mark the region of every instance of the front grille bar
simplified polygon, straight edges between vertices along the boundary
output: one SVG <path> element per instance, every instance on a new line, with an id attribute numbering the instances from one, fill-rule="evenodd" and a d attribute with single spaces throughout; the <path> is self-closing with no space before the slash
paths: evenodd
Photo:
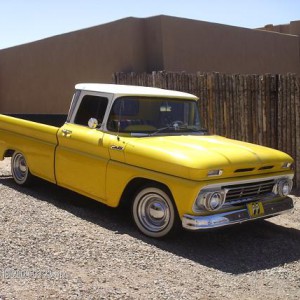
<path id="1" fill-rule="evenodd" d="M 259 182 L 236 185 L 234 185 L 221 187 L 225 189 L 226 193 L 226 198 L 225 202 L 229 204 L 235 204 L 243 202 L 245 202 L 253 200 L 253 198 L 256 198 L 267 195 L 271 193 L 272 193 L 275 182 L 274 180 L 266 180 L 268 181 L 263 181 Z"/>

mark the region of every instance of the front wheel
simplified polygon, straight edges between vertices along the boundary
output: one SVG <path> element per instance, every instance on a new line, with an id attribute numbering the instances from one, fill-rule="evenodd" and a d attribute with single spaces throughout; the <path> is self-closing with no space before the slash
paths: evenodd
<path id="1" fill-rule="evenodd" d="M 164 237 L 168 235 L 174 231 L 177 220 L 177 212 L 171 199 L 164 191 L 158 188 L 154 187 L 147 187 L 140 190 L 136 195 L 133 201 L 132 210 L 133 218 L 135 223 L 141 232 L 146 235 L 150 237 L 159 238 Z"/>
<path id="2" fill-rule="evenodd" d="M 25 186 L 30 184 L 31 180 L 32 180 L 32 176 L 29 170 L 26 160 L 24 156 L 21 152 L 15 152 L 12 157 L 11 160 L 11 170 L 12 176 L 14 180 L 17 184 Z"/>

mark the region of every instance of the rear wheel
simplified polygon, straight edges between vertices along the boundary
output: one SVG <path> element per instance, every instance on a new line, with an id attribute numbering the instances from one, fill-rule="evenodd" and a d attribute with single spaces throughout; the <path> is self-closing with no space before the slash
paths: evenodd
<path id="1" fill-rule="evenodd" d="M 14 181 L 18 184 L 24 186 L 29 185 L 32 179 L 32 175 L 29 170 L 26 160 L 24 156 L 21 152 L 15 152 L 12 157 L 11 160 L 11 171 Z"/>
<path id="2" fill-rule="evenodd" d="M 137 226 L 142 233 L 150 237 L 160 238 L 171 234 L 175 229 L 176 224 L 178 219 L 176 210 L 174 206 L 173 202 L 168 194 L 159 188 L 153 187 L 145 187 L 138 192 L 135 197 L 133 201 L 132 210 L 133 218 Z"/>

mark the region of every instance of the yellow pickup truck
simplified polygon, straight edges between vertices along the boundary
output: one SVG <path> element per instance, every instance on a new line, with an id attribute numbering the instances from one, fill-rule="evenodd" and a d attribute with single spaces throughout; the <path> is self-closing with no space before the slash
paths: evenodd
<path id="1" fill-rule="evenodd" d="M 207 130 L 202 127 L 197 97 L 187 93 L 147 87 L 84 83 L 77 84 L 67 119 L 61 128 L 0 114 L 0 160 L 11 156 L 11 169 L 13 178 L 18 185 L 27 185 L 36 176 L 94 199 L 114 208 L 124 202 L 131 204 L 132 216 L 137 227 L 144 234 L 151 237 L 160 238 L 170 234 L 180 227 L 190 230 L 204 230 L 277 215 L 293 209 L 293 201 L 288 196 L 292 188 L 293 172 L 293 160 L 289 155 L 274 149 L 209 134 Z"/>

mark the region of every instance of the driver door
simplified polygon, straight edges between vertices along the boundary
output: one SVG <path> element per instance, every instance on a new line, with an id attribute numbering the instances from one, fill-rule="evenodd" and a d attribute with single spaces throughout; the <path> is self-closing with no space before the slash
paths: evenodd
<path id="1" fill-rule="evenodd" d="M 84 95 L 79 105 L 75 118 L 61 127 L 58 133 L 58 145 L 56 151 L 55 167 L 57 184 L 79 193 L 100 201 L 105 202 L 106 197 L 105 193 L 106 167 L 109 160 L 109 149 L 103 145 L 103 139 L 104 133 L 99 129 L 95 128 L 93 129 L 88 127 L 88 120 L 95 117 L 101 125 L 108 103 L 108 98 L 95 95 Z"/>

